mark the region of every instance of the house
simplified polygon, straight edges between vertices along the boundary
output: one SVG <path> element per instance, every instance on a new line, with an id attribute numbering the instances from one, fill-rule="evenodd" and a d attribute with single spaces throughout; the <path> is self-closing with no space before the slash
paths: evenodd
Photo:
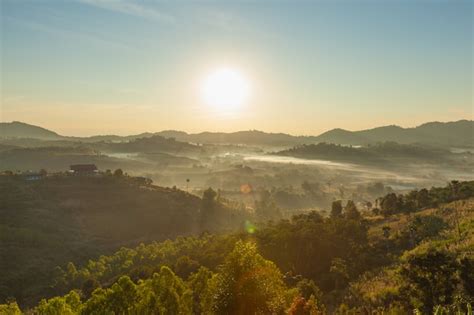
<path id="1" fill-rule="evenodd" d="M 98 173 L 98 169 L 95 164 L 78 164 L 74 165 L 71 165 L 70 168 L 70 172 L 74 174 L 75 175 L 94 175 Z"/>

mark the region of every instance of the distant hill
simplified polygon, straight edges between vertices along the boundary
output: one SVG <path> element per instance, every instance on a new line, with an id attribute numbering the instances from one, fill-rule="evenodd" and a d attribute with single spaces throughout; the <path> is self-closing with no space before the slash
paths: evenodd
<path id="1" fill-rule="evenodd" d="M 290 149 L 274 153 L 277 155 L 299 157 L 297 158 L 318 159 L 363 163 L 381 163 L 386 166 L 390 162 L 403 163 L 417 161 L 422 161 L 426 162 L 431 161 L 446 162 L 450 161 L 454 162 L 455 159 L 466 162 L 467 156 L 459 157 L 453 154 L 447 149 L 409 144 L 401 144 L 394 142 L 384 142 L 366 147 L 358 148 L 333 144 L 323 143 L 296 146 Z M 469 161 L 473 160 L 469 154 Z"/>
<path id="2" fill-rule="evenodd" d="M 419 143 L 447 146 L 451 146 L 474 147 L 474 121 L 466 120 L 461 120 L 454 122 L 431 122 L 412 128 L 404 128 L 393 125 L 358 131 L 349 131 L 341 129 L 334 129 L 324 133 L 315 138 L 316 142 L 324 142 L 351 145 L 365 145 L 379 142 L 392 141 L 404 144 Z"/>
<path id="3" fill-rule="evenodd" d="M 173 138 L 179 141 L 195 143 L 212 144 L 223 144 L 268 146 L 281 147 L 324 142 L 347 145 L 366 145 L 381 142 L 392 141 L 404 144 L 416 143 L 454 147 L 474 147 L 474 120 L 461 120 L 453 122 L 429 122 L 413 128 L 404 128 L 393 125 L 358 131 L 350 131 L 338 128 L 326 132 L 318 136 L 296 136 L 283 133 L 268 133 L 256 130 L 242 131 L 228 133 L 218 132 L 187 133 L 182 131 L 168 130 L 152 133 L 145 133 L 127 136 L 107 135 L 100 135 L 88 137 L 65 137 L 47 129 L 19 122 L 5 123 L 0 123 L 0 138 L 32 138 L 46 140 L 64 140 L 93 143 L 102 141 L 111 142 L 121 142 L 150 137 L 158 135 L 167 138 Z"/>
<path id="4" fill-rule="evenodd" d="M 78 137 L 64 136 L 50 130 L 38 126 L 16 121 L 11 122 L 0 122 L 0 139 L 28 139 L 51 140 L 63 140 L 83 142 L 117 141 L 118 142 L 153 136 L 153 133 L 144 133 L 136 135 L 123 136 L 113 135 L 98 135 L 87 137 Z"/>
<path id="5" fill-rule="evenodd" d="M 141 152 L 150 153 L 163 152 L 173 154 L 196 153 L 201 152 L 201 147 L 182 141 L 178 141 L 172 138 L 168 138 L 158 135 L 151 135 L 153 136 L 134 139 L 125 142 L 101 143 L 96 143 L 95 146 L 105 152 Z"/>
<path id="6" fill-rule="evenodd" d="M 0 123 L 0 138 L 32 138 L 46 140 L 57 140 L 63 137 L 54 132 L 41 127 L 36 126 L 16 121 L 14 121 L 9 123 L 5 122 Z"/>
<path id="7" fill-rule="evenodd" d="M 205 132 L 193 134 L 189 134 L 181 131 L 164 131 L 156 133 L 162 136 L 175 138 L 176 140 L 196 143 L 217 144 L 232 144 L 255 145 L 278 146 L 290 146 L 296 144 L 300 144 L 314 141 L 313 137 L 299 136 L 295 136 L 283 133 L 268 133 L 256 130 L 251 130 L 247 131 L 241 131 L 229 133 L 219 132 Z"/>

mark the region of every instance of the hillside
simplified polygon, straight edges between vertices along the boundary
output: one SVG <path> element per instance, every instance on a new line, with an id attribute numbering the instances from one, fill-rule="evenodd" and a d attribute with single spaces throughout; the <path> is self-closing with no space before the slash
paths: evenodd
<path id="1" fill-rule="evenodd" d="M 424 314 L 430 314 L 439 306 L 446 310 L 467 311 L 466 304 L 474 302 L 474 258 L 473 254 L 474 182 L 452 182 L 446 187 L 424 189 L 396 197 L 398 204 L 390 204 L 391 193 L 379 199 L 380 209 L 362 213 L 349 202 L 338 210 L 336 201 L 328 218 L 313 212 L 295 216 L 291 219 L 258 226 L 249 224 L 239 232 L 223 235 L 204 235 L 122 249 L 109 256 L 103 256 L 79 267 L 72 263 L 58 270 L 53 281 L 54 289 L 60 296 L 39 303 L 36 312 L 51 313 L 69 311 L 73 314 L 116 313 L 127 312 L 148 313 L 159 310 L 190 314 L 252 314 L 256 313 L 307 314 L 350 314 L 367 313 L 409 314 L 416 308 Z"/>
<path id="2" fill-rule="evenodd" d="M 209 211 L 215 211 L 209 204 L 203 205 L 201 199 L 179 190 L 152 186 L 143 179 L 123 176 L 106 176 L 84 177 L 60 175 L 52 176 L 36 181 L 26 181 L 22 176 L 8 176 L 2 175 L 0 179 L 0 256 L 10 258 L 0 260 L 0 300 L 13 296 L 21 303 L 30 303 L 38 298 L 38 294 L 48 292 L 47 286 L 56 266 L 62 266 L 70 260 L 81 264 L 94 257 L 109 253 L 123 246 L 134 246 L 140 243 L 199 233 L 205 230 L 221 230 L 240 224 L 243 218 L 225 206 L 216 205 L 217 214 L 210 217 L 202 217 Z"/>
<path id="3" fill-rule="evenodd" d="M 105 152 L 111 152 L 130 153 L 134 152 L 147 153 L 157 153 L 159 152 L 179 155 L 180 154 L 197 154 L 201 151 L 201 147 L 186 142 L 178 141 L 172 138 L 166 138 L 158 135 L 154 135 L 149 137 L 139 138 L 127 141 L 114 143 L 112 142 L 103 142 L 94 144 L 95 147 Z"/>
<path id="4" fill-rule="evenodd" d="M 131 160 L 126 160 L 113 157 L 102 154 L 98 151 L 88 146 L 84 146 L 68 147 L 50 147 L 28 148 L 8 147 L 0 151 L 0 171 L 7 171 L 5 170 L 16 171 L 37 170 L 44 169 L 50 172 L 68 171 L 70 165 L 75 164 L 96 164 L 98 168 L 104 170 L 109 169 L 124 168 L 131 171 L 140 171 L 152 168 L 152 164 L 143 161 Z"/>

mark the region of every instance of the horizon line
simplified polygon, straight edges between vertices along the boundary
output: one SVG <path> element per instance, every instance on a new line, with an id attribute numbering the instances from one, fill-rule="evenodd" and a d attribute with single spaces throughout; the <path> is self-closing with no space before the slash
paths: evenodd
<path id="1" fill-rule="evenodd" d="M 242 129 L 234 131 L 215 131 L 207 130 L 196 132 L 192 132 L 176 129 L 164 129 L 157 131 L 145 131 L 136 133 L 122 134 L 116 134 L 112 133 L 106 134 L 94 134 L 86 136 L 68 135 L 61 134 L 54 130 L 44 126 L 17 120 L 7 121 L 0 121 L 1 124 L 22 123 L 31 126 L 38 127 L 57 134 L 59 136 L 77 138 L 88 138 L 104 136 L 116 136 L 121 137 L 136 136 L 148 133 L 153 134 L 164 132 L 183 132 L 189 135 L 196 135 L 204 133 L 214 133 L 231 134 L 241 132 L 260 132 L 268 134 L 281 134 L 296 137 L 317 137 L 334 130 L 341 130 L 351 132 L 366 131 L 386 127 L 397 127 L 403 129 L 413 129 L 429 123 L 444 123 L 442 124 L 461 122 L 461 121 L 474 122 L 474 119 L 463 118 L 465 119 L 442 121 L 437 120 L 433 121 L 427 121 L 423 123 L 408 127 L 395 124 L 382 125 L 364 129 L 350 130 L 339 127 L 335 127 L 327 130 L 316 135 L 314 134 L 294 134 L 281 131 L 276 132 L 274 131 L 267 131 L 256 129 Z"/>

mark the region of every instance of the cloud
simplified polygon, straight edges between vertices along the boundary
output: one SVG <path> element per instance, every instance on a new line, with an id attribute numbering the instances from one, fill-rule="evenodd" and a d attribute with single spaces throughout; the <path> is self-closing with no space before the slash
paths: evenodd
<path id="1" fill-rule="evenodd" d="M 242 19 L 231 12 L 213 9 L 200 9 L 199 12 L 198 21 L 205 24 L 222 29 L 229 31 L 231 30 L 235 30 L 246 23 Z"/>
<path id="2" fill-rule="evenodd" d="M 165 23 L 173 24 L 175 20 L 174 16 L 164 13 L 152 8 L 145 6 L 141 4 L 123 0 L 78 0 L 82 3 L 97 7 L 102 9 L 129 15 L 153 20 L 158 21 Z"/>
<path id="3" fill-rule="evenodd" d="M 110 46 L 112 47 L 132 50 L 136 50 L 134 47 L 121 42 L 113 41 L 94 33 L 80 32 L 63 28 L 52 27 L 42 23 L 33 22 L 32 20 L 27 20 L 6 16 L 5 19 L 23 26 L 35 31 L 45 32 L 53 35 L 58 36 L 69 39 L 74 38 L 96 43 L 102 45 Z"/>

